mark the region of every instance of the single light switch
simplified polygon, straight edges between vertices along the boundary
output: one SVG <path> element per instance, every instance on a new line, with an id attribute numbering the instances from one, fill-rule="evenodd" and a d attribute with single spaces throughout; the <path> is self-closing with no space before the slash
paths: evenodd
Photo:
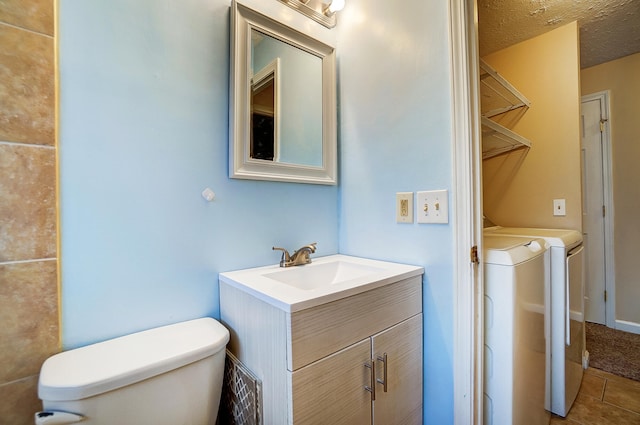
<path id="1" fill-rule="evenodd" d="M 554 199 L 553 202 L 553 206 L 554 216 L 566 216 L 566 206 L 565 199 Z"/>

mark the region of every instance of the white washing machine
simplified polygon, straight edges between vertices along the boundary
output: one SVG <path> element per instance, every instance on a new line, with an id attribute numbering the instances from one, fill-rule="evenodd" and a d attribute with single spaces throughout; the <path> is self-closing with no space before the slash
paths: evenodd
<path id="1" fill-rule="evenodd" d="M 495 226 L 484 229 L 485 234 L 512 235 L 543 238 L 547 242 L 550 252 L 551 292 L 551 318 L 550 322 L 551 348 L 551 411 L 557 415 L 566 416 L 576 397 L 580 387 L 584 370 L 588 365 L 588 352 L 585 348 L 583 256 L 582 236 L 579 231 L 562 229 L 515 228 Z"/>
<path id="2" fill-rule="evenodd" d="M 483 260 L 484 266 L 485 337 L 484 398 L 484 423 L 498 425 L 525 424 L 532 425 L 549 423 L 550 415 L 547 409 L 548 379 L 548 326 L 546 310 L 549 294 L 549 260 L 545 239 L 487 234 L 484 238 Z"/>

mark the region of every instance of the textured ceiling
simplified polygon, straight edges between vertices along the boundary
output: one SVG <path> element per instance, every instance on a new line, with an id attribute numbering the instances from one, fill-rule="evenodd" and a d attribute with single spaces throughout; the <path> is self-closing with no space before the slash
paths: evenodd
<path id="1" fill-rule="evenodd" d="M 573 21 L 577 21 L 580 28 L 580 46 L 581 68 L 585 68 L 635 53 L 640 52 L 640 0 L 478 0 L 480 54 L 483 56 L 546 32 Z"/>

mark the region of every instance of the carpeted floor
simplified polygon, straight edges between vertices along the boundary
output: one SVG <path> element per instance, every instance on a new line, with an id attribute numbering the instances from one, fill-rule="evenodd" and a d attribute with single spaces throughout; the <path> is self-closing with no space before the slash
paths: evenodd
<path id="1" fill-rule="evenodd" d="M 589 366 L 606 371 L 610 373 L 638 381 L 640 381 L 640 335 L 612 329 L 602 325 L 586 322 L 586 348 L 589 352 Z"/>

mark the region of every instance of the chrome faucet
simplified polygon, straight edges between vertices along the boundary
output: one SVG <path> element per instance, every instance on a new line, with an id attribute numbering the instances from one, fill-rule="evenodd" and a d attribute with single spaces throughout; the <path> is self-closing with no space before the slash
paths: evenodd
<path id="1" fill-rule="evenodd" d="M 286 249 L 278 247 L 272 247 L 272 250 L 279 250 L 283 252 L 280 262 L 280 267 L 286 267 L 302 265 L 311 263 L 310 254 L 315 253 L 317 243 L 315 242 L 308 245 L 303 246 L 290 255 Z"/>

